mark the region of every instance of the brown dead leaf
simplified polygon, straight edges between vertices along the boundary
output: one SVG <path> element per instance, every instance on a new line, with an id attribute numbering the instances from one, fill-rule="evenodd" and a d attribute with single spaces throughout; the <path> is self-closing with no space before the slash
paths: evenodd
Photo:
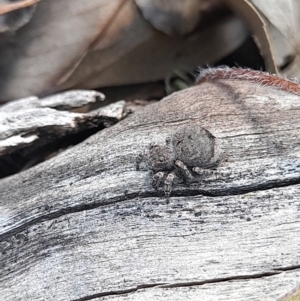
<path id="1" fill-rule="evenodd" d="M 229 17 L 221 20 L 209 28 L 196 33 L 187 39 L 171 37 L 154 30 L 148 31 L 147 23 L 139 19 L 135 19 L 131 26 L 122 36 L 133 38 L 126 42 L 131 42 L 132 46 L 126 50 L 123 46 L 124 40 L 120 39 L 111 48 L 114 52 L 107 57 L 111 60 L 104 59 L 97 62 L 91 62 L 96 59 L 109 54 L 101 49 L 96 48 L 88 54 L 66 82 L 62 84 L 63 89 L 86 87 L 85 88 L 133 84 L 156 81 L 161 80 L 172 74 L 174 70 L 179 69 L 185 72 L 192 72 L 197 66 L 214 62 L 222 58 L 238 47 L 247 36 L 247 31 L 241 27 L 239 20 Z M 144 28 L 143 36 L 133 35 L 139 27 L 138 34 L 142 34 L 141 29 Z M 124 51 L 116 53 L 117 48 L 121 49 L 123 47 Z M 91 70 L 90 76 L 86 72 L 87 70 Z M 86 76 L 81 76 L 85 71 Z"/>
<path id="2" fill-rule="evenodd" d="M 100 88 L 106 86 L 141 83 L 162 80 L 176 69 L 191 72 L 199 65 L 212 63 L 224 57 L 241 45 L 247 36 L 247 32 L 241 21 L 229 14 L 224 14 L 216 22 L 205 27 L 186 38 L 173 37 L 165 34 L 155 29 L 146 21 L 133 0 L 90 0 L 86 2 L 79 0 L 53 0 L 40 2 L 32 19 L 22 31 L 17 31 L 12 43 L 7 47 L 0 48 L 0 100 L 7 100 L 35 94 L 47 94 L 71 88 Z"/>
<path id="3" fill-rule="evenodd" d="M 37 4 L 35 4 L 41 0 L 29 0 L 18 2 L 6 3 L 7 0 L 0 0 L 0 47 L 10 42 L 12 37 L 16 30 L 22 27 L 29 22 L 33 15 Z"/>
<path id="4" fill-rule="evenodd" d="M 5 4 L 1 4 L 0 7 L 0 15 L 3 15 L 11 12 L 17 10 L 24 8 L 25 8 L 32 5 L 37 3 L 38 2 L 42 0 L 24 0 L 22 1 Z"/>

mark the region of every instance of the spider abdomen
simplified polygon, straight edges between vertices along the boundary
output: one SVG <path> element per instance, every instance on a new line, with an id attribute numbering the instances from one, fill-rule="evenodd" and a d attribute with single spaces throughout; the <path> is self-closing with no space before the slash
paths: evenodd
<path id="1" fill-rule="evenodd" d="M 177 159 L 183 162 L 186 166 L 191 167 L 199 166 L 200 167 L 207 168 L 212 166 L 218 162 L 219 156 L 219 150 L 217 138 L 211 134 L 208 130 L 198 126 L 185 126 L 176 131 L 172 138 L 172 144 L 174 148 L 176 155 Z"/>

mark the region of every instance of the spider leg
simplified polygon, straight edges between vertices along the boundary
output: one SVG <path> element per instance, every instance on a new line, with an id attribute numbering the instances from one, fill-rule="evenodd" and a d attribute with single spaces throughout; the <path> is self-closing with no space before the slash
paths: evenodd
<path id="1" fill-rule="evenodd" d="M 175 171 L 174 171 L 170 173 L 169 173 L 165 181 L 164 191 L 166 196 L 170 196 L 172 190 L 172 186 L 175 178 L 176 178 Z"/>
<path id="2" fill-rule="evenodd" d="M 156 173 L 153 176 L 152 183 L 152 185 L 157 191 L 162 182 L 164 178 L 165 174 L 166 173 L 161 171 Z"/>
<path id="3" fill-rule="evenodd" d="M 218 173 L 217 171 L 209 169 L 205 169 L 200 167 L 194 167 L 192 170 L 201 176 L 204 177 L 208 176 L 217 175 Z"/>
<path id="4" fill-rule="evenodd" d="M 136 157 L 136 170 L 138 171 L 140 168 L 140 164 L 147 156 L 147 152 L 145 151 L 141 153 Z"/>
<path id="5" fill-rule="evenodd" d="M 187 167 L 182 161 L 178 160 L 177 161 L 176 159 L 175 164 L 180 170 L 184 176 L 187 180 L 193 180 L 193 177 L 191 173 Z"/>

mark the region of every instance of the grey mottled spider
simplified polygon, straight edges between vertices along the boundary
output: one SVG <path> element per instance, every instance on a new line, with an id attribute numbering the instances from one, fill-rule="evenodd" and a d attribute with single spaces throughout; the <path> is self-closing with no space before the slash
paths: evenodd
<path id="1" fill-rule="evenodd" d="M 136 169 L 139 170 L 140 164 L 145 158 L 149 167 L 153 174 L 152 186 L 156 189 L 163 185 L 166 197 L 171 195 L 173 183 L 177 180 L 182 180 L 187 183 L 191 182 L 194 178 L 192 172 L 202 175 L 206 173 L 205 169 L 215 168 L 218 165 L 220 156 L 220 149 L 218 140 L 207 130 L 201 127 L 194 125 L 196 126 L 184 126 L 179 129 L 171 136 L 166 138 L 166 145 L 159 145 L 155 143 L 151 143 L 148 150 L 141 154 L 136 159 Z"/>

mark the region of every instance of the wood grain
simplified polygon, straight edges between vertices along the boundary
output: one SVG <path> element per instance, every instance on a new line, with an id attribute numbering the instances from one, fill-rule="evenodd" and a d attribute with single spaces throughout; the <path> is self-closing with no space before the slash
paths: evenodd
<path id="1" fill-rule="evenodd" d="M 281 91 L 251 83 L 228 81 L 221 81 L 214 83 L 206 83 L 171 95 L 160 102 L 141 109 L 117 124 L 100 132 L 78 145 L 39 165 L 19 174 L 0 181 L 1 219 L 1 278 L 4 300 L 107 300 L 111 299 L 130 300 L 210 300 L 216 298 L 223 300 L 273 300 L 293 289 L 299 281 L 300 218 L 300 205 L 298 195 L 300 191 L 300 97 Z M 162 191 L 155 191 L 151 185 L 151 175 L 145 166 L 139 171 L 135 171 L 135 157 L 152 141 L 164 143 L 165 138 L 177 128 L 186 124 L 205 127 L 221 141 L 223 156 L 217 175 L 199 179 L 189 186 L 182 184 L 175 186 L 170 198 L 165 198 Z"/>

